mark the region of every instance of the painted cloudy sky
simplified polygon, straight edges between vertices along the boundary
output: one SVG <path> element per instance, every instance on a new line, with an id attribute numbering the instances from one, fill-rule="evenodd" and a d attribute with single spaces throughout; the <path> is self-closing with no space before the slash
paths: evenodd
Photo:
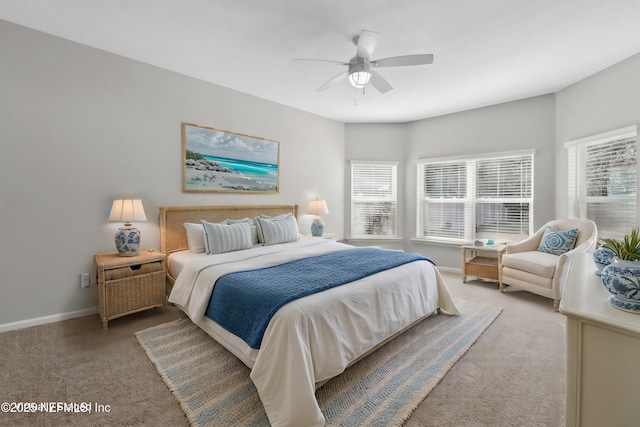
<path id="1" fill-rule="evenodd" d="M 186 145 L 187 149 L 201 154 L 235 159 L 247 161 L 273 164 L 277 164 L 278 158 L 278 143 L 236 134 L 228 133 L 214 129 L 202 128 L 191 125 L 186 125 Z"/>

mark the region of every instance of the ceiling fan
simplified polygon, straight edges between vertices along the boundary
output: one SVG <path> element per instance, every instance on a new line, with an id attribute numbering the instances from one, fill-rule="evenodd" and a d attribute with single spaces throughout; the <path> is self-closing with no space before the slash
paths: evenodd
<path id="1" fill-rule="evenodd" d="M 356 48 L 356 55 L 347 62 L 316 59 L 294 59 L 293 62 L 299 63 L 303 62 L 324 63 L 338 65 L 348 67 L 347 71 L 341 73 L 317 89 L 317 91 L 322 91 L 326 90 L 335 83 L 347 77 L 352 86 L 356 88 L 363 88 L 369 83 L 381 93 L 385 93 L 391 90 L 392 86 L 379 74 L 371 69 L 381 67 L 396 67 L 405 66 L 424 65 L 433 63 L 433 54 L 421 54 L 390 57 L 371 61 L 370 57 L 374 50 L 378 41 L 379 33 L 372 31 L 362 30 L 359 36 L 355 36 L 352 40 Z"/>

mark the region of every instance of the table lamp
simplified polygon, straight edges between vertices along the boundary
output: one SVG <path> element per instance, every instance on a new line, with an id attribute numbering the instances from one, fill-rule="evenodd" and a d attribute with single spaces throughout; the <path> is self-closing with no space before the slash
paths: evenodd
<path id="1" fill-rule="evenodd" d="M 329 213 L 325 200 L 320 200 L 316 199 L 309 202 L 308 206 L 307 213 L 315 215 L 310 228 L 312 236 L 319 237 L 323 235 L 325 225 L 324 224 L 320 217 L 320 215 Z"/>
<path id="2" fill-rule="evenodd" d="M 117 230 L 115 236 L 115 243 L 117 251 L 120 256 L 133 256 L 137 255 L 140 244 L 140 231 L 131 224 L 132 221 L 146 221 L 146 218 L 141 200 L 137 199 L 118 199 L 113 202 L 108 221 L 113 222 L 124 222 L 124 225 Z"/>

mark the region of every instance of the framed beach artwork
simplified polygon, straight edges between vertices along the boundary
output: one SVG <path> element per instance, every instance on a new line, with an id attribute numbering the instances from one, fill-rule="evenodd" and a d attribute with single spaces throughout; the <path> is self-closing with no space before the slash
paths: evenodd
<path id="1" fill-rule="evenodd" d="M 228 192 L 274 194 L 279 193 L 279 142 L 198 125 L 190 123 L 182 122 L 183 166 L 183 192 Z"/>

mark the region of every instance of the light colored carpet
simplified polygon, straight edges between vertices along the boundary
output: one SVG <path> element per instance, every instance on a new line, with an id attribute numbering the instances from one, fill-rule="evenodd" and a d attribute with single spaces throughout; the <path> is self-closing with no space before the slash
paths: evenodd
<path id="1" fill-rule="evenodd" d="M 0 413 L 0 425 L 21 426 L 189 426 L 184 413 L 135 338 L 135 332 L 182 317 L 182 313 L 173 306 L 164 313 L 152 310 L 109 321 L 109 331 L 103 332 L 97 315 L 89 316 L 0 334 L 0 402 L 93 402 L 110 405 L 110 412 L 84 414 L 62 413 Z M 508 289 L 504 294 L 499 293 L 495 284 L 473 281 L 463 285 L 460 274 L 444 272 L 444 277 L 454 297 L 503 308 L 502 313 L 453 367 L 417 408 L 406 423 L 405 427 L 459 427 L 562 426 L 564 422 L 565 345 L 564 340 L 565 316 L 553 311 L 553 301 L 530 293 Z"/>
<path id="2" fill-rule="evenodd" d="M 565 354 L 565 316 L 553 310 L 553 300 L 530 293 L 507 287 L 504 293 L 500 293 L 495 283 L 470 280 L 463 285 L 459 274 L 443 273 L 444 277 L 453 295 L 481 303 L 503 307 L 503 311 L 499 317 L 452 369 L 412 415 L 404 427 L 509 427 L 513 426 L 554 427 L 564 426 L 564 408 L 566 367 Z"/>
<path id="3" fill-rule="evenodd" d="M 501 309 L 457 299 L 456 303 L 462 312 L 461 316 L 437 315 L 419 323 L 320 388 L 317 392 L 318 401 L 329 425 L 342 426 L 400 426 L 456 362 L 471 346 L 500 313 Z M 181 319 L 136 333 L 137 338 L 194 426 L 268 426 L 269 424 L 257 393 L 249 377 L 250 370 L 236 358 L 187 319 Z"/>

